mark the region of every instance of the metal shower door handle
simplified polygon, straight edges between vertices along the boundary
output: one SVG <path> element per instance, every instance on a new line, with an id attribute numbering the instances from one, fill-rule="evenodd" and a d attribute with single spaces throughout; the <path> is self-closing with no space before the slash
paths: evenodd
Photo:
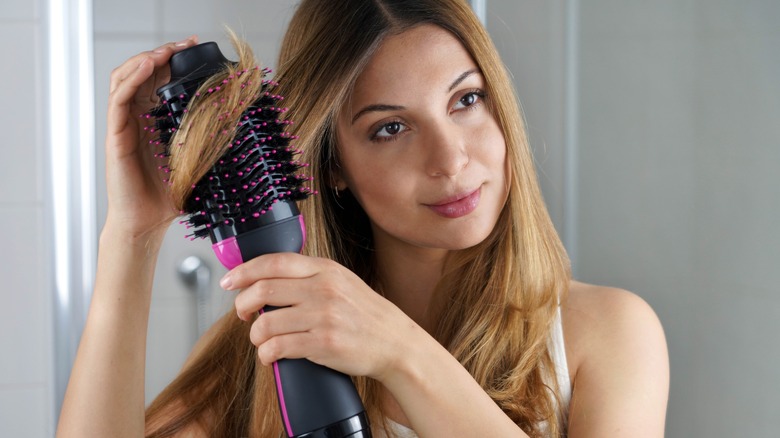
<path id="1" fill-rule="evenodd" d="M 198 256 L 193 255 L 187 257 L 180 262 L 177 269 L 180 278 L 195 295 L 196 299 L 197 313 L 197 325 L 198 337 L 202 336 L 208 327 L 210 322 L 208 316 L 210 292 L 211 274 L 211 270 L 205 262 Z"/>

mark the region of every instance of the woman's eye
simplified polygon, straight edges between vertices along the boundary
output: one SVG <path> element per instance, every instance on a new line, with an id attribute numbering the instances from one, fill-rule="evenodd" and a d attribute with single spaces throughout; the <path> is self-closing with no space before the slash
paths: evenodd
<path id="1" fill-rule="evenodd" d="M 458 100 L 453 109 L 456 110 L 467 108 L 472 106 L 479 102 L 479 100 L 484 97 L 484 93 L 476 91 L 473 91 L 466 94 Z"/>
<path id="2" fill-rule="evenodd" d="M 405 126 L 399 122 L 391 122 L 381 126 L 375 133 L 372 138 L 376 140 L 389 140 L 393 138 L 405 130 Z"/>

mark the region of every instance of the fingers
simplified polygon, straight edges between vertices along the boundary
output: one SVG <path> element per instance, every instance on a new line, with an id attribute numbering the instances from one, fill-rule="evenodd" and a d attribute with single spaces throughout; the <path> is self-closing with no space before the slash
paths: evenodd
<path id="1" fill-rule="evenodd" d="M 273 337 L 286 334 L 306 332 L 311 328 L 311 322 L 301 317 L 296 308 L 290 307 L 286 307 L 273 310 L 263 311 L 255 320 L 252 324 L 250 331 L 250 340 L 254 345 L 259 346 Z"/>
<path id="2" fill-rule="evenodd" d="M 150 58 L 154 64 L 155 69 L 166 65 L 173 54 L 192 46 L 196 44 L 198 40 L 197 36 L 192 36 L 179 42 L 171 42 L 163 45 L 153 50 L 143 52 L 129 59 L 124 63 L 112 71 L 110 79 L 110 87 L 109 92 L 113 93 L 116 88 L 135 71 L 140 62 L 145 58 Z"/>
<path id="3" fill-rule="evenodd" d="M 150 104 L 155 104 L 159 101 L 156 92 L 158 88 L 166 84 L 170 81 L 170 70 L 168 64 L 170 57 L 174 54 L 197 44 L 199 39 L 194 35 L 184 40 L 174 43 L 168 43 L 154 50 L 153 53 L 161 55 L 162 63 L 155 66 L 160 68 L 155 68 L 152 80 L 147 83 L 147 87 L 139 93 L 139 96 L 146 96 Z"/>
<path id="4" fill-rule="evenodd" d="M 227 290 L 241 290 L 234 301 L 239 318 L 246 321 L 252 320 L 260 309 L 269 305 L 283 308 L 265 312 L 254 320 L 249 338 L 258 349 L 258 355 L 263 363 L 269 364 L 281 358 L 304 358 L 338 370 L 365 373 L 375 368 L 369 361 L 356 363 L 350 359 L 364 348 L 366 340 L 378 338 L 373 333 L 376 321 L 392 316 L 384 301 L 375 302 L 376 294 L 352 272 L 331 260 L 290 253 L 275 253 L 261 256 L 244 263 L 230 271 L 219 284 Z"/>
<path id="5" fill-rule="evenodd" d="M 294 253 L 275 253 L 259 256 L 240 265 L 229 272 L 220 280 L 220 286 L 227 290 L 237 290 L 246 288 L 260 279 L 283 278 L 308 278 L 327 271 L 337 272 L 339 266 L 330 260 L 305 256 Z"/>
<path id="6" fill-rule="evenodd" d="M 323 362 L 318 358 L 307 354 L 319 348 L 318 342 L 312 334 L 308 332 L 297 332 L 275 336 L 258 346 L 257 353 L 259 358 L 264 365 L 269 365 L 281 359 L 296 359 L 305 358 L 318 363 Z"/>
<path id="7" fill-rule="evenodd" d="M 291 282 L 290 280 L 270 279 L 265 280 L 258 280 L 250 286 L 242 290 L 235 298 L 235 304 L 237 312 L 239 318 L 245 321 L 250 321 L 259 310 L 266 306 L 275 306 L 280 307 L 297 305 L 303 302 L 310 294 L 302 289 L 307 286 L 301 282 Z"/>
<path id="8" fill-rule="evenodd" d="M 174 43 L 168 43 L 150 51 L 143 52 L 131 58 L 112 71 L 110 80 L 109 101 L 109 112 L 113 107 L 127 105 L 138 96 L 142 96 L 150 105 L 156 102 L 155 90 L 166 83 L 170 75 L 167 64 L 173 54 L 197 44 L 197 37 L 193 37 Z M 160 74 L 163 69 L 165 74 Z"/>
<path id="9" fill-rule="evenodd" d="M 345 336 L 345 332 L 339 328 L 339 322 L 322 313 L 305 315 L 299 308 L 292 307 L 263 312 L 254 322 L 250 331 L 250 340 L 257 348 L 258 355 L 264 364 L 269 364 L 283 358 L 291 359 L 304 358 L 320 363 L 328 357 L 341 354 L 345 345 L 349 344 Z"/>
<path id="10" fill-rule="evenodd" d="M 299 304 L 305 301 L 309 304 L 317 302 L 325 306 L 324 302 L 342 296 L 342 290 L 354 281 L 353 274 L 345 268 L 330 260 L 291 253 L 276 253 L 261 256 L 244 263 L 227 273 L 219 283 L 225 290 L 240 290 L 235 302 L 239 318 L 246 321 L 250 320 L 258 310 L 267 305 L 278 306 L 290 306 Z"/>
<path id="11" fill-rule="evenodd" d="M 128 73 L 121 83 L 113 90 L 109 96 L 109 104 L 107 114 L 108 135 L 116 134 L 124 129 L 128 121 L 129 111 L 129 105 L 138 90 L 139 86 L 150 77 L 153 71 L 153 60 L 147 56 L 137 59 L 138 62 L 133 71 Z"/>
<path id="12" fill-rule="evenodd" d="M 140 98 L 145 101 L 148 109 L 156 102 L 155 90 L 162 85 L 162 76 L 161 71 L 165 70 L 165 75 L 169 76 L 167 64 L 173 54 L 192 46 L 197 43 L 197 37 L 191 37 L 176 43 L 168 43 L 154 50 L 141 53 L 131 58 L 114 70 L 111 74 L 109 102 L 107 113 L 107 134 L 111 136 L 120 134 L 127 126 L 131 117 L 135 117 L 139 114 L 130 114 L 130 107 L 132 103 Z M 125 145 L 131 149 L 134 145 Z"/>

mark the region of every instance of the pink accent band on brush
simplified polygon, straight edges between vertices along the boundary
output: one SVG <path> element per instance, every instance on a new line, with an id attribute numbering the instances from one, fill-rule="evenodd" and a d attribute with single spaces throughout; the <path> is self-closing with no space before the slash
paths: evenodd
<path id="1" fill-rule="evenodd" d="M 278 394 L 282 412 L 281 412 L 283 417 L 288 436 L 294 436 L 286 407 L 286 404 L 284 398 L 284 393 L 282 389 L 281 382 L 281 378 L 279 372 L 278 362 L 274 362 L 273 365 Z"/>
<path id="2" fill-rule="evenodd" d="M 275 376 L 275 381 L 277 388 L 277 392 L 279 399 L 283 418 L 288 436 L 294 436 L 286 407 L 283 389 L 282 391 L 281 381 L 278 364 L 278 361 L 273 363 L 274 374 Z M 259 313 L 261 314 L 265 313 L 264 309 L 260 309 Z"/>
<path id="3" fill-rule="evenodd" d="M 306 232 L 306 228 L 303 216 L 302 214 L 298 216 L 300 225 L 301 226 L 302 236 L 302 241 L 301 248 L 300 252 L 303 253 L 303 248 L 305 245 L 307 235 Z"/>
<path id="4" fill-rule="evenodd" d="M 231 237 L 212 245 L 212 248 L 220 262 L 221 262 L 229 271 L 243 262 L 242 256 L 235 237 Z"/>

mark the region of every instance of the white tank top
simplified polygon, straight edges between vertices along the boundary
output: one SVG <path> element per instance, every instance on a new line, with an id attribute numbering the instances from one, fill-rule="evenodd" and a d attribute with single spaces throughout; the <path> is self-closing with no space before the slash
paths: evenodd
<path id="1" fill-rule="evenodd" d="M 550 351 L 555 366 L 557 382 L 560 389 L 561 400 L 563 405 L 560 409 L 562 410 L 564 420 L 568 417 L 568 409 L 571 398 L 572 389 L 565 349 L 560 309 L 560 306 L 557 311 L 557 315 L 552 328 L 550 340 Z M 411 429 L 389 419 L 386 419 L 389 430 L 389 435 L 385 435 L 382 430 L 377 431 L 377 438 L 417 438 L 417 434 Z"/>

